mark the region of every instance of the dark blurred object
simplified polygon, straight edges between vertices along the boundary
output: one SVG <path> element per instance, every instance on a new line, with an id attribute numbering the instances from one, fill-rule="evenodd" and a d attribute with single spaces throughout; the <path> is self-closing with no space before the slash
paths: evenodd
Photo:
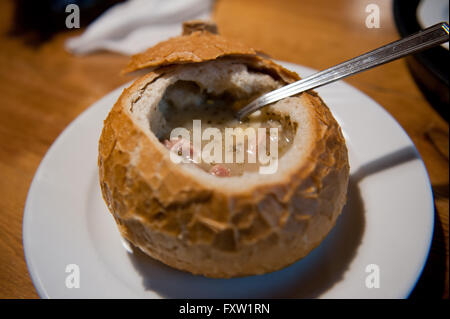
<path id="1" fill-rule="evenodd" d="M 64 30 L 73 30 L 66 27 L 66 17 L 71 14 L 65 11 L 67 5 L 72 4 L 78 5 L 80 12 L 80 26 L 82 27 L 87 25 L 111 6 L 123 1 L 124 0 L 41 0 L 37 1 L 21 0 L 15 0 L 14 24 L 10 34 L 17 36 L 24 36 L 29 44 L 34 45 L 38 45 L 49 39 L 58 32 Z"/>
<path id="2" fill-rule="evenodd" d="M 411 73 L 414 79 L 425 96 L 435 110 L 448 122 L 449 92 L 449 78 L 448 74 L 449 60 L 449 51 L 439 46 L 408 57 L 407 56 L 406 60 Z M 420 0 L 394 0 L 393 5 L 394 17 L 397 28 L 402 37 L 415 33 L 421 30 L 417 17 L 417 10 Z"/>

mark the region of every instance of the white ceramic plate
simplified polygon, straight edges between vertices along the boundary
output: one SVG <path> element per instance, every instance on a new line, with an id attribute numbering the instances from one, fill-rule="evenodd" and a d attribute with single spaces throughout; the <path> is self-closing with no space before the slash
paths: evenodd
<path id="1" fill-rule="evenodd" d="M 114 221 L 102 199 L 98 181 L 97 164 L 97 145 L 103 121 L 123 88 L 118 88 L 90 107 L 65 129 L 48 151 L 36 173 L 29 192 L 24 212 L 23 239 L 26 260 L 34 284 L 41 297 L 64 298 L 282 298 L 312 297 L 333 298 L 402 298 L 408 296 L 420 275 L 430 247 L 434 222 L 433 200 L 429 180 L 423 163 L 410 139 L 392 117 L 372 99 L 342 81 L 318 90 L 342 127 L 349 150 L 351 173 L 349 200 L 335 227 L 323 243 L 304 259 L 282 270 L 265 275 L 231 279 L 211 279 L 178 271 L 128 248 L 123 243 Z M 76 274 L 65 270 L 70 263 L 79 266 L 79 288 L 66 288 L 66 277 Z M 365 272 L 370 264 L 375 264 L 379 271 L 379 288 L 367 288 L 366 277 L 376 272 Z M 313 70 L 293 64 L 283 64 L 303 76 L 311 74 Z"/>

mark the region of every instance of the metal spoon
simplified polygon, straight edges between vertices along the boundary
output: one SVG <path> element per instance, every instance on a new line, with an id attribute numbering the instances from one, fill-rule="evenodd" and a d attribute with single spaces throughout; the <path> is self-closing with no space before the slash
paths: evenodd
<path id="1" fill-rule="evenodd" d="M 242 119 L 248 115 L 260 109 L 266 105 L 296 94 L 325 85 L 346 77 L 392 61 L 403 57 L 438 45 L 445 42 L 449 41 L 449 26 L 445 21 L 409 36 L 376 49 L 330 68 L 265 94 L 256 99 L 246 106 L 239 110 L 236 114 L 239 119 Z"/>

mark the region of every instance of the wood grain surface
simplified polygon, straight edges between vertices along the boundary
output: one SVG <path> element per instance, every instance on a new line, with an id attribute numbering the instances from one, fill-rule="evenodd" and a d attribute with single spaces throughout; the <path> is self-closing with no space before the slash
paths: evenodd
<path id="1" fill-rule="evenodd" d="M 14 1 L 1 0 L 0 5 L 0 244 L 0 298 L 38 298 L 30 278 L 25 262 L 22 243 L 22 220 L 24 205 L 29 187 L 38 165 L 51 144 L 67 125 L 95 101 L 132 78 L 118 74 L 129 58 L 114 53 L 102 52 L 80 57 L 71 55 L 64 50 L 64 40 L 83 31 L 64 31 L 43 42 L 30 44 L 27 36 L 12 33 Z M 384 0 L 345 0 L 336 1 L 314 0 L 226 0 L 215 2 L 214 17 L 222 34 L 260 49 L 276 59 L 292 62 L 317 69 L 323 69 L 398 38 L 393 19 L 391 2 Z M 449 198 L 448 125 L 430 106 L 411 77 L 404 60 L 400 60 L 350 78 L 346 81 L 377 101 L 398 121 L 412 139 L 423 158 L 431 180 L 435 200 L 436 216 L 435 230 L 430 255 L 422 276 L 412 295 L 413 298 L 448 298 L 448 232 Z M 366 15 L 365 8 L 370 2 L 379 5 L 381 14 L 380 28 L 367 29 L 365 25 Z"/>

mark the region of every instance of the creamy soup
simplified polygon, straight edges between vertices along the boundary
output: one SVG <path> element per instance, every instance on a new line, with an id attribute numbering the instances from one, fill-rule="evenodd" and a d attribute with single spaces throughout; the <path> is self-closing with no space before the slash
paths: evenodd
<path id="1" fill-rule="evenodd" d="M 164 116 L 164 128 L 159 134 L 160 141 L 170 150 L 185 158 L 189 162 L 212 174 L 220 177 L 233 176 L 239 176 L 246 172 L 254 172 L 268 163 L 261 163 L 260 156 L 281 158 L 291 145 L 297 127 L 291 123 L 288 118 L 283 118 L 273 113 L 259 111 L 241 122 L 235 118 L 235 109 L 255 98 L 238 99 L 226 93 L 219 96 L 213 96 L 200 92 L 195 83 L 179 81 L 167 89 L 166 93 L 159 106 Z M 204 136 L 200 143 L 202 149 L 195 149 L 193 139 L 196 130 L 200 130 L 201 134 L 212 131 L 204 131 L 210 128 L 218 129 L 219 134 Z M 187 138 L 171 134 L 175 128 L 185 128 L 189 133 Z M 209 154 L 215 154 L 213 158 L 206 159 L 198 156 L 206 153 L 200 153 L 207 148 L 209 143 Z M 214 153 L 221 147 L 221 156 Z M 273 151 L 276 146 L 276 152 L 271 152 L 271 144 Z M 226 152 L 229 156 L 227 161 Z M 265 153 L 260 155 L 259 151 Z"/>

